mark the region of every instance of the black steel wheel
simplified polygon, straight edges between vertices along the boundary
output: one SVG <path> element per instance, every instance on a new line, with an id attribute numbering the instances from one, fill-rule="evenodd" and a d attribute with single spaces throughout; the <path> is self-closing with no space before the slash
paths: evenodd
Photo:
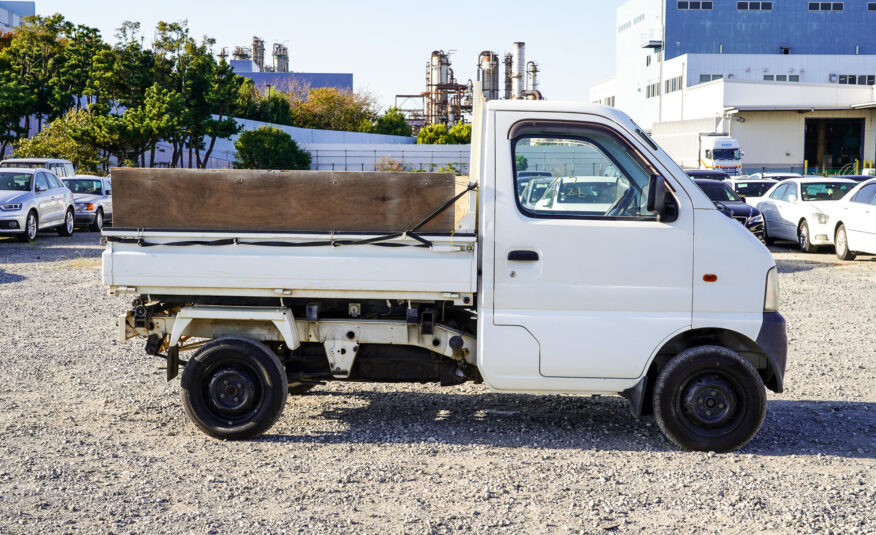
<path id="1" fill-rule="evenodd" d="M 104 214 L 102 209 L 98 208 L 96 213 L 94 222 L 88 228 L 93 232 L 100 232 L 104 225 Z"/>
<path id="2" fill-rule="evenodd" d="M 18 235 L 19 241 L 27 243 L 32 242 L 36 239 L 38 228 L 38 220 L 35 211 L 30 211 L 25 220 L 25 224 L 22 233 Z"/>
<path id="3" fill-rule="evenodd" d="M 58 234 L 63 237 L 68 237 L 73 235 L 74 231 L 74 212 L 72 208 L 71 208 L 66 211 L 64 222 L 58 229 Z"/>
<path id="4" fill-rule="evenodd" d="M 812 245 L 807 221 L 803 220 L 798 227 L 798 244 L 801 252 L 812 253 L 816 252 L 818 248 Z"/>
<path id="5" fill-rule="evenodd" d="M 841 260 L 849 261 L 855 259 L 856 255 L 849 249 L 846 229 L 843 224 L 840 224 L 837 229 L 835 235 L 835 246 L 836 256 Z"/>
<path id="6" fill-rule="evenodd" d="M 765 388 L 758 372 L 744 357 L 729 349 L 718 346 L 699 346 L 684 351 L 671 360 L 658 376 L 654 387 L 653 402 L 656 421 L 666 437 L 682 448 L 704 451 L 728 451 L 741 447 L 756 435 L 764 419 L 766 406 Z"/>
<path id="7" fill-rule="evenodd" d="M 285 370 L 276 355 L 261 343 L 242 337 L 222 337 L 201 347 L 184 367 L 181 378 L 182 396 L 186 413 L 202 431 L 216 438 L 232 440 L 247 439 L 261 434 L 273 425 L 282 412 L 286 402 L 288 386 Z"/>

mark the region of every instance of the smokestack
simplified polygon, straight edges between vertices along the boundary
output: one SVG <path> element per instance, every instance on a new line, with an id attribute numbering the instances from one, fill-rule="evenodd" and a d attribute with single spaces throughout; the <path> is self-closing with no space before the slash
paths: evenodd
<path id="1" fill-rule="evenodd" d="M 511 99 L 522 99 L 524 95 L 525 85 L 525 42 L 515 42 L 513 45 L 512 82 L 512 90 Z"/>

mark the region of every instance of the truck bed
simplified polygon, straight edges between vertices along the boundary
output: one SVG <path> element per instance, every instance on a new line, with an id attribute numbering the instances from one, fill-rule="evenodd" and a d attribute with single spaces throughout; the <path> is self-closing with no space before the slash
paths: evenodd
<path id="1" fill-rule="evenodd" d="M 297 233 L 172 231 L 111 228 L 103 230 L 108 244 L 103 256 L 103 280 L 111 292 L 147 295 L 165 295 L 324 298 L 398 299 L 452 301 L 461 305 L 473 305 L 477 284 L 477 241 L 475 233 L 419 234 L 417 239 L 406 234 L 365 244 L 355 242 L 383 238 L 378 234 L 350 233 Z"/>

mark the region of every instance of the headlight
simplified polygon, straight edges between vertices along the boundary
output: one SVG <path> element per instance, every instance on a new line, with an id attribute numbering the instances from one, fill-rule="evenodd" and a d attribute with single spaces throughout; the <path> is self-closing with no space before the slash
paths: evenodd
<path id="1" fill-rule="evenodd" d="M 749 224 L 754 224 L 763 223 L 763 216 L 759 214 L 754 216 L 749 219 Z"/>
<path id="2" fill-rule="evenodd" d="M 817 223 L 821 224 L 825 224 L 827 223 L 829 219 L 829 215 L 824 213 L 818 212 L 814 214 L 814 217 Z"/>
<path id="3" fill-rule="evenodd" d="M 774 265 L 767 273 L 764 306 L 764 312 L 778 312 L 779 304 L 779 286 L 777 269 Z"/>
<path id="4" fill-rule="evenodd" d="M 23 204 L 19 203 L 10 203 L 6 204 L 0 205 L 0 210 L 7 211 L 16 211 L 21 209 Z"/>
<path id="5" fill-rule="evenodd" d="M 74 203 L 76 210 L 81 211 L 93 211 L 94 209 L 94 204 L 92 203 Z"/>

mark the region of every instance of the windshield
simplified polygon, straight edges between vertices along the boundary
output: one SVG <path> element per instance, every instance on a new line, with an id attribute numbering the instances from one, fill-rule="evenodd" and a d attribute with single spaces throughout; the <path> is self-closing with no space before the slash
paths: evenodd
<path id="1" fill-rule="evenodd" d="M 613 203 L 617 196 L 617 181 L 610 182 L 593 182 L 563 183 L 560 187 L 557 196 L 558 203 L 575 204 Z"/>
<path id="2" fill-rule="evenodd" d="M 6 172 L 4 173 L 0 173 L 0 190 L 13 191 L 31 191 L 31 187 L 32 175 L 24 173 L 12 173 Z"/>
<path id="3" fill-rule="evenodd" d="M 747 197 L 761 197 L 775 184 L 771 182 L 765 181 L 763 182 L 742 182 L 736 183 L 735 188 L 736 192 Z"/>
<path id="4" fill-rule="evenodd" d="M 840 199 L 858 184 L 854 183 L 829 182 L 817 182 L 813 183 L 807 183 L 801 184 L 802 201 L 834 201 Z"/>
<path id="5" fill-rule="evenodd" d="M 741 160 L 740 150 L 738 149 L 713 149 L 713 160 Z"/>
<path id="6" fill-rule="evenodd" d="M 22 162 L 16 161 L 14 162 L 6 162 L 0 163 L 0 168 L 17 168 L 36 169 L 40 169 L 45 168 L 46 164 L 38 162 Z"/>
<path id="7" fill-rule="evenodd" d="M 717 202 L 744 202 L 738 195 L 722 182 L 706 182 L 698 181 L 697 184 L 712 201 Z"/>
<path id="8" fill-rule="evenodd" d="M 63 179 L 62 181 L 66 187 L 74 193 L 100 195 L 102 194 L 101 187 L 101 183 L 99 180 L 85 179 Z"/>

